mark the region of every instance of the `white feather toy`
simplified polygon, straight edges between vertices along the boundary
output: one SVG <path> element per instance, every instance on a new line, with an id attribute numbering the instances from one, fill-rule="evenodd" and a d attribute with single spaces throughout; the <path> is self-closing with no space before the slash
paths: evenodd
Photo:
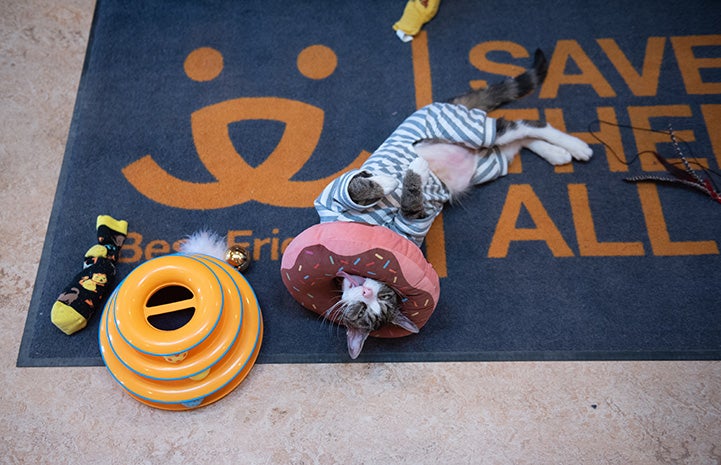
<path id="1" fill-rule="evenodd" d="M 224 261 L 227 248 L 226 239 L 213 232 L 208 230 L 200 230 L 188 236 L 180 247 L 180 252 L 184 254 L 193 254 L 197 253 L 211 256 Z"/>

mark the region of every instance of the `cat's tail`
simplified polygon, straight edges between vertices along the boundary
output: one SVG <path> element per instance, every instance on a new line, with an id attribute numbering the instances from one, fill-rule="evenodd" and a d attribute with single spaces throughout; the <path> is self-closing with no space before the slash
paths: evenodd
<path id="1" fill-rule="evenodd" d="M 535 52 L 533 66 L 515 78 L 509 78 L 501 82 L 492 84 L 485 88 L 473 91 L 455 98 L 451 100 L 451 103 L 462 105 L 470 109 L 476 108 L 489 112 L 507 103 L 514 101 L 527 95 L 534 91 L 544 80 L 547 74 L 548 64 L 544 54 L 539 48 Z"/>

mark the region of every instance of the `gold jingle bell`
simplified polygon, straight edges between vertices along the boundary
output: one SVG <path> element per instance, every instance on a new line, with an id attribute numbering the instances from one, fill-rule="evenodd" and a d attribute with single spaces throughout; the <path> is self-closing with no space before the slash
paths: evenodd
<path id="1" fill-rule="evenodd" d="M 250 265 L 251 259 L 248 251 L 244 248 L 238 245 L 234 245 L 227 249 L 224 257 L 226 262 L 235 268 L 240 272 L 247 270 Z"/>

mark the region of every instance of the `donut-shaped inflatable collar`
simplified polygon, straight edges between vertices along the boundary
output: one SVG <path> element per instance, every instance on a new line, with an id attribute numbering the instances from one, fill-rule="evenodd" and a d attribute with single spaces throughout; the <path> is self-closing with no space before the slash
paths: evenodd
<path id="1" fill-rule="evenodd" d="M 353 222 L 329 222 L 315 225 L 302 232 L 289 244 L 283 254 L 281 265 L 282 280 L 290 293 L 303 307 L 321 315 L 339 300 L 339 286 L 338 273 L 343 271 L 349 274 L 370 278 L 389 284 L 402 298 L 402 313 L 417 325 L 419 329 L 428 321 L 437 304 L 440 290 L 438 275 L 417 246 L 409 240 L 385 227 Z M 401 337 L 412 333 L 397 326 L 388 324 L 371 333 L 374 337 Z"/>

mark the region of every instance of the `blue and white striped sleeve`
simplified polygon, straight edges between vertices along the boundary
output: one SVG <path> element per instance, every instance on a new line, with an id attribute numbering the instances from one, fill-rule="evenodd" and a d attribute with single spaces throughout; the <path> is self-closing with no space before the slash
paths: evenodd
<path id="1" fill-rule="evenodd" d="M 469 109 L 464 106 L 444 103 L 437 103 L 428 105 L 425 123 L 426 137 L 430 139 L 440 139 L 446 141 L 463 144 L 475 149 L 492 146 L 495 140 L 496 130 L 496 119 L 487 116 L 486 112 L 476 109 Z"/>
<path id="2" fill-rule="evenodd" d="M 506 157 L 502 155 L 501 151 L 497 147 L 493 147 L 488 152 L 486 156 L 481 157 L 477 157 L 476 166 L 471 180 L 471 184 L 476 185 L 482 184 L 496 179 L 507 174 L 508 172 L 508 161 Z"/>
<path id="3" fill-rule="evenodd" d="M 314 205 L 320 217 L 320 222 L 335 221 L 339 215 L 350 210 L 358 212 L 361 212 L 376 205 L 361 205 L 354 202 L 351 198 L 348 192 L 348 187 L 351 181 L 362 170 L 352 170 L 342 175 L 337 178 L 327 186 L 315 201 Z"/>
<path id="4" fill-rule="evenodd" d="M 437 215 L 430 215 L 425 218 L 412 220 L 404 218 L 400 213 L 393 218 L 393 224 L 391 229 L 410 239 L 420 247 L 433 223 Z"/>

